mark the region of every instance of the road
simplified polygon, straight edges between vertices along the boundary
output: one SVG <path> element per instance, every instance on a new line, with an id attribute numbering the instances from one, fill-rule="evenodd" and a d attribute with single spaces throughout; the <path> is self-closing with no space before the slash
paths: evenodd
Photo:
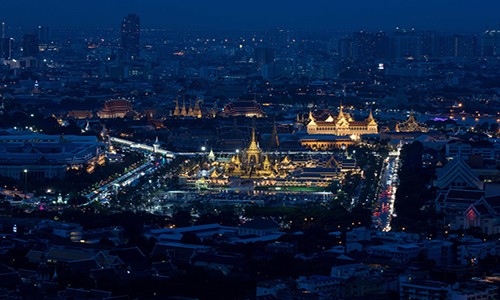
<path id="1" fill-rule="evenodd" d="M 381 191 L 378 197 L 378 202 L 372 218 L 374 226 L 383 231 L 391 231 L 391 222 L 392 218 L 395 214 L 394 208 L 395 200 L 395 196 L 399 180 L 398 181 L 399 158 L 400 151 L 398 150 L 390 153 L 388 158 L 384 161 L 384 165 L 381 180 Z"/>
<path id="2" fill-rule="evenodd" d="M 182 156 L 186 156 L 188 157 L 193 156 L 208 155 L 207 151 L 181 152 L 174 152 L 167 150 L 155 147 L 148 144 L 136 142 L 120 138 L 114 137 L 110 137 L 111 142 L 127 146 L 131 148 L 150 152 L 157 153 L 164 155 L 168 158 L 171 159 L 175 158 L 177 155 Z M 305 150 L 303 151 L 262 151 L 263 154 L 274 154 L 283 156 L 284 155 L 326 155 L 331 156 L 333 151 L 317 151 Z M 216 155 L 233 155 L 239 152 L 236 150 L 234 151 L 219 151 L 214 154 Z"/>
<path id="3" fill-rule="evenodd" d="M 141 177 L 151 173 L 155 171 L 158 166 L 152 161 L 147 161 L 141 165 L 136 168 L 131 170 L 123 175 L 112 181 L 103 185 L 89 193 L 83 196 L 89 200 L 84 206 L 89 204 L 95 201 L 105 202 L 109 200 L 109 196 L 115 193 L 122 187 L 128 186 Z"/>

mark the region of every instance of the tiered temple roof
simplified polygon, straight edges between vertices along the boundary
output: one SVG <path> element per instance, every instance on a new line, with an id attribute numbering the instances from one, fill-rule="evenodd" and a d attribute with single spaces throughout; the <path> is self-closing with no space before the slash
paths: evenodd
<path id="1" fill-rule="evenodd" d="M 229 116 L 237 116 L 256 117 L 260 118 L 265 116 L 264 111 L 260 107 L 258 103 L 254 100 L 238 100 L 230 103 L 225 106 L 223 111 L 224 115 Z"/>
<path id="2" fill-rule="evenodd" d="M 398 123 L 396 126 L 396 131 L 399 132 L 427 132 L 428 130 L 425 126 L 417 122 L 413 112 L 414 111 L 410 112 L 409 118 L 406 121 Z"/>
<path id="3" fill-rule="evenodd" d="M 439 189 L 457 188 L 464 189 L 475 189 L 482 190 L 484 185 L 483 183 L 474 172 L 470 166 L 460 157 L 458 157 L 452 160 L 441 169 L 437 171 L 437 178 L 435 182 L 435 186 Z"/>
<path id="4" fill-rule="evenodd" d="M 97 112 L 98 118 L 123 118 L 131 115 L 134 113 L 131 101 L 120 99 L 113 99 L 105 102 L 103 109 Z"/>

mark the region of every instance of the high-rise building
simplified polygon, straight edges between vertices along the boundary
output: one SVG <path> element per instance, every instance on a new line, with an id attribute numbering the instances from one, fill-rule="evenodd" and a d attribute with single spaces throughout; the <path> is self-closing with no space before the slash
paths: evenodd
<path id="1" fill-rule="evenodd" d="M 37 57 L 39 53 L 38 42 L 38 36 L 35 34 L 26 34 L 23 36 L 22 45 L 23 49 L 22 53 L 23 57 Z"/>
<path id="2" fill-rule="evenodd" d="M 422 53 L 423 47 L 422 36 L 413 30 L 406 30 L 398 28 L 392 36 L 392 57 L 397 59 L 402 58 L 407 58 L 411 57 L 415 58 L 419 58 L 424 54 Z"/>
<path id="3" fill-rule="evenodd" d="M 259 48 L 255 48 L 255 59 L 258 71 L 259 70 L 261 69 L 263 65 L 271 64 L 274 60 L 274 51 L 272 48 L 262 47 L 257 47 Z"/>
<path id="4" fill-rule="evenodd" d="M 339 54 L 342 59 L 346 59 L 348 60 L 353 59 L 353 39 L 351 38 L 343 38 L 339 40 L 339 44 L 338 49 Z"/>
<path id="5" fill-rule="evenodd" d="M 8 60 L 13 58 L 14 43 L 14 39 L 12 38 L 3 38 L 1 39 L 0 40 L 0 58 L 6 59 Z"/>
<path id="6" fill-rule="evenodd" d="M 387 35 L 383 32 L 372 33 L 363 31 L 353 33 L 352 46 L 352 56 L 354 60 L 362 60 L 379 59 L 383 59 L 387 57 L 388 41 Z"/>
<path id="7" fill-rule="evenodd" d="M 438 39 L 437 38 L 436 32 L 432 31 L 420 31 L 415 33 L 420 39 L 420 54 L 421 56 L 432 57 L 439 56 L 439 53 L 436 51 L 437 49 L 436 43 Z"/>
<path id="8" fill-rule="evenodd" d="M 481 36 L 481 55 L 484 56 L 499 56 L 500 54 L 500 30 L 486 30 Z"/>
<path id="9" fill-rule="evenodd" d="M 441 36 L 438 38 L 436 43 L 439 56 L 450 57 L 471 57 L 476 56 L 477 52 L 477 41 L 475 36 L 464 35 L 458 34 L 450 35 Z"/>
<path id="10" fill-rule="evenodd" d="M 292 33 L 291 31 L 280 28 L 275 28 L 267 30 L 266 35 L 267 44 L 273 47 L 284 48 L 285 48 L 292 39 Z"/>
<path id="11" fill-rule="evenodd" d="M 5 29 L 6 24 L 3 20 L 1 23 L 1 37 L 2 39 L 5 38 L 6 34 Z"/>
<path id="12" fill-rule="evenodd" d="M 42 51 L 48 48 L 48 46 L 50 43 L 50 34 L 49 27 L 47 26 L 38 26 L 38 41 L 40 50 Z"/>
<path id="13" fill-rule="evenodd" d="M 6 24 L 3 20 L 1 23 L 1 28 L 0 49 L 0 59 L 12 59 L 13 55 L 14 45 L 14 40 L 15 39 L 6 37 Z"/>
<path id="14" fill-rule="evenodd" d="M 121 46 L 123 51 L 124 57 L 129 60 L 134 60 L 138 58 L 140 54 L 140 21 L 139 17 L 135 14 L 130 14 L 123 19 L 121 29 Z"/>

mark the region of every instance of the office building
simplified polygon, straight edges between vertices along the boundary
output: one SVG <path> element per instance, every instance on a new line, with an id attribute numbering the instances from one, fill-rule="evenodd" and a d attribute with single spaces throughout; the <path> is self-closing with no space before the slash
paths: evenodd
<path id="1" fill-rule="evenodd" d="M 259 70 L 261 70 L 262 66 L 267 65 L 273 62 L 274 60 L 274 51 L 272 48 L 262 47 L 258 47 L 260 48 L 255 48 L 255 59 L 258 71 Z"/>
<path id="2" fill-rule="evenodd" d="M 42 51 L 46 50 L 47 49 L 49 44 L 50 44 L 50 34 L 49 27 L 47 26 L 38 26 L 38 40 L 39 50 Z"/>
<path id="3" fill-rule="evenodd" d="M 22 45 L 22 56 L 25 57 L 37 57 L 39 53 L 38 42 L 38 36 L 35 34 L 26 34 L 23 36 Z"/>
<path id="4" fill-rule="evenodd" d="M 121 31 L 121 45 L 123 52 L 124 58 L 128 60 L 133 60 L 137 59 L 140 55 L 140 21 L 139 17 L 135 14 L 130 14 L 122 20 Z"/>
<path id="5" fill-rule="evenodd" d="M 12 38 L 3 38 L 1 39 L 0 40 L 0 58 L 2 58 L 8 60 L 13 58 L 14 44 L 14 39 Z"/>
<path id="6" fill-rule="evenodd" d="M 500 30 L 486 30 L 481 36 L 481 55 L 484 56 L 498 56 L 500 53 Z"/>
<path id="7" fill-rule="evenodd" d="M 354 60 L 364 60 L 379 59 L 383 59 L 387 57 L 389 41 L 387 35 L 383 32 L 372 33 L 363 31 L 353 33 L 352 46 L 352 56 Z"/>

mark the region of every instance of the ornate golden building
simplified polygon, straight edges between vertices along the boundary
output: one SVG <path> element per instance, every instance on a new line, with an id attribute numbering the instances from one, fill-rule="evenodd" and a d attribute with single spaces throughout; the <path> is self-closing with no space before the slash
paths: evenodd
<path id="1" fill-rule="evenodd" d="M 232 176 L 238 176 L 244 178 L 276 177 L 285 174 L 279 171 L 279 161 L 272 163 L 268 155 L 263 155 L 256 138 L 255 129 L 252 129 L 252 137 L 248 147 L 243 154 L 244 160 L 242 161 L 238 152 L 231 158 L 230 163 L 226 164 L 225 169 L 225 173 Z"/>
<path id="2" fill-rule="evenodd" d="M 310 111 L 307 126 L 307 134 L 327 134 L 341 136 L 350 135 L 358 136 L 365 134 L 378 134 L 378 125 L 371 112 L 368 118 L 363 121 L 355 121 L 350 114 L 342 112 L 344 111 L 341 105 L 340 108 L 339 113 L 336 118 L 330 115 L 324 120 L 317 120 Z"/>
<path id="3" fill-rule="evenodd" d="M 414 115 L 413 110 L 410 114 L 409 117 L 406 121 L 396 124 L 396 126 L 395 130 L 398 132 L 427 132 L 428 130 L 429 129 L 417 122 L 417 121 Z"/>

